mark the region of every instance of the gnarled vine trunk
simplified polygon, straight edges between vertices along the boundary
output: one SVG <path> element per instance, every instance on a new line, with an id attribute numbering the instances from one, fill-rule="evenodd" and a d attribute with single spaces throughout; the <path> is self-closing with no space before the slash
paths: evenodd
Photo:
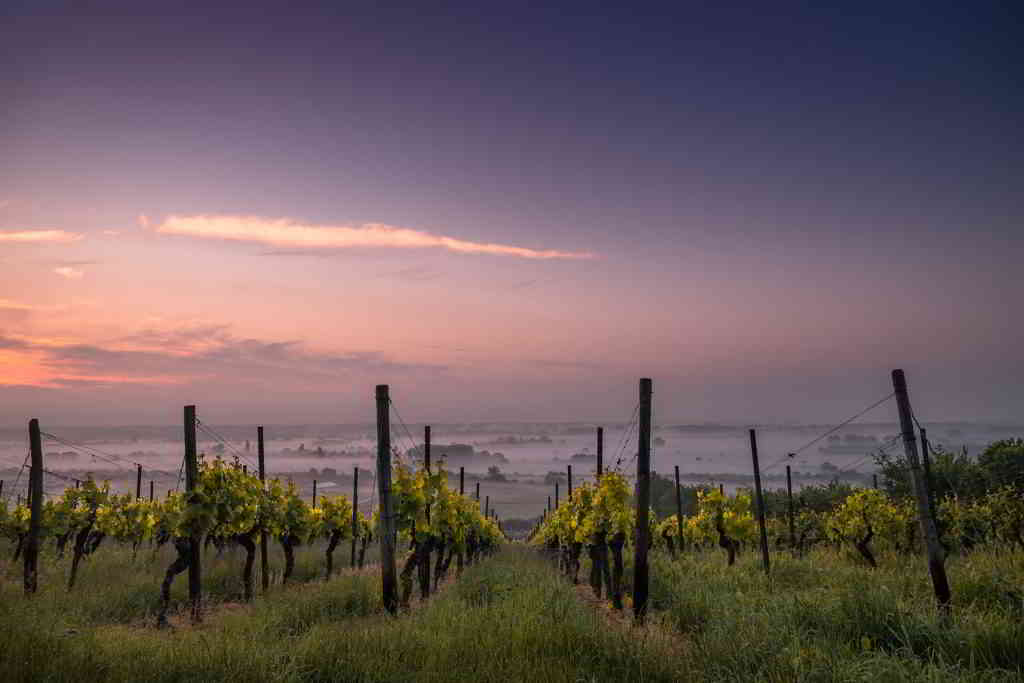
<path id="1" fill-rule="evenodd" d="M 591 562 L 588 580 L 590 586 L 596 598 L 601 598 L 601 573 L 600 560 L 596 543 L 588 543 L 587 548 L 588 556 Z"/>
<path id="2" fill-rule="evenodd" d="M 282 584 L 286 584 L 291 577 L 294 569 L 294 547 L 298 544 L 298 540 L 290 535 L 284 535 L 279 540 L 284 552 L 285 558 L 285 565 L 284 572 L 282 576 Z"/>
<path id="3" fill-rule="evenodd" d="M 613 562 L 611 576 L 611 595 L 613 607 L 620 610 L 623 608 L 622 595 L 623 555 L 623 548 L 625 544 L 626 535 L 620 532 L 613 535 L 608 544 L 610 548 Z"/>
<path id="4" fill-rule="evenodd" d="M 161 585 L 160 604 L 157 620 L 157 628 L 168 626 L 167 616 L 170 602 L 170 589 L 175 577 L 189 568 L 190 562 L 191 540 L 187 538 L 174 538 L 174 546 L 177 553 L 177 557 L 166 570 L 165 576 Z"/>
<path id="5" fill-rule="evenodd" d="M 582 551 L 582 543 L 578 542 L 572 542 L 569 547 L 569 560 L 571 577 L 574 585 L 578 585 L 578 575 L 580 567 L 580 558 Z"/>
<path id="6" fill-rule="evenodd" d="M 79 565 L 82 558 L 88 551 L 88 542 L 92 524 L 91 522 L 79 530 L 75 537 L 75 541 L 73 549 L 73 555 L 68 584 L 69 592 L 73 589 L 76 579 Z"/>
<path id="7" fill-rule="evenodd" d="M 431 589 L 431 554 L 434 548 L 434 544 L 433 539 L 428 538 L 419 544 L 417 551 L 419 553 L 418 568 L 418 575 L 420 594 L 421 599 L 428 599 Z M 438 547 L 438 557 L 435 567 L 436 571 L 440 571 L 441 565 L 441 560 L 444 550 L 443 540 Z"/>
<path id="8" fill-rule="evenodd" d="M 874 535 L 871 525 L 867 525 L 867 534 L 861 539 L 854 543 L 855 547 L 873 569 L 877 568 L 877 564 L 869 545 Z"/>
<path id="9" fill-rule="evenodd" d="M 239 535 L 234 538 L 238 544 L 242 546 L 246 553 L 246 557 L 243 572 L 244 601 L 248 602 L 253 599 L 253 570 L 255 558 L 256 544 L 251 535 Z"/>
<path id="10" fill-rule="evenodd" d="M 333 554 L 341 539 L 341 530 L 335 530 L 330 534 L 328 545 L 325 554 L 326 565 L 325 580 L 329 580 L 333 572 Z"/>
<path id="11" fill-rule="evenodd" d="M 733 566 L 735 562 L 737 550 L 737 542 L 731 538 L 726 534 L 723 521 L 720 518 L 716 520 L 716 530 L 718 534 L 718 545 L 726 551 L 727 555 L 727 566 Z"/>
<path id="12" fill-rule="evenodd" d="M 444 561 L 445 554 L 447 547 L 445 539 L 441 538 L 436 540 L 437 560 L 434 566 L 433 579 L 433 590 L 436 591 L 446 567 Z M 429 582 L 430 572 L 429 564 L 426 568 L 426 573 Z"/>
<path id="13" fill-rule="evenodd" d="M 418 549 L 415 545 L 408 555 L 400 573 L 400 582 L 402 590 L 400 600 L 400 604 L 402 608 L 408 608 L 412 590 L 413 578 L 413 574 L 419 563 L 419 554 Z"/>
<path id="14" fill-rule="evenodd" d="M 361 537 L 358 558 L 358 568 L 362 569 L 364 566 L 367 547 L 371 541 L 371 537 L 368 533 Z"/>

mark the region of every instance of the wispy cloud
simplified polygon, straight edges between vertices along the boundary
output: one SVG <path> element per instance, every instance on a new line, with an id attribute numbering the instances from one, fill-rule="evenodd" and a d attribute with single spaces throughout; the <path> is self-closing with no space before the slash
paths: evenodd
<path id="1" fill-rule="evenodd" d="M 168 330 L 151 330 L 107 340 L 101 344 L 77 342 L 73 340 L 0 334 L 0 386 L 30 386 L 54 388 L 68 386 L 129 384 L 146 385 L 187 384 L 191 382 L 273 385 L 279 389 L 304 390 L 336 388 L 338 383 L 360 378 L 374 378 L 393 373 L 428 373 L 432 376 L 446 372 L 445 366 L 397 362 L 370 351 L 328 352 L 311 350 L 298 341 L 267 341 L 236 337 L 224 326 L 207 325 Z"/>
<path id="2" fill-rule="evenodd" d="M 9 231 L 0 230 L 0 242 L 41 243 L 60 243 L 73 242 L 83 239 L 82 233 L 75 233 L 62 230 L 31 230 Z"/>
<path id="3" fill-rule="evenodd" d="M 85 272 L 79 268 L 68 266 L 61 266 L 54 269 L 55 273 L 67 279 L 81 279 Z"/>
<path id="4" fill-rule="evenodd" d="M 422 231 L 383 224 L 371 223 L 359 225 L 308 225 L 287 219 L 276 219 L 254 216 L 210 215 L 169 216 L 155 229 L 161 233 L 224 240 L 250 242 L 286 248 L 324 249 L 367 248 L 438 248 L 458 253 L 498 255 L 540 260 L 571 259 L 589 259 L 595 256 L 592 252 L 536 249 L 497 243 L 468 241 Z"/>
<path id="5" fill-rule="evenodd" d="M 54 310 L 47 307 L 35 305 L 3 298 L 0 298 L 0 310 L 29 311 Z"/>

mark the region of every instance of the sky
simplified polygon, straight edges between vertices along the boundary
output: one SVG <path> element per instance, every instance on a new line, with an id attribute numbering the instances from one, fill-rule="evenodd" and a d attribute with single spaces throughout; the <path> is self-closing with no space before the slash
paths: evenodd
<path id="1" fill-rule="evenodd" d="M 14 0 L 0 6 L 0 422 L 13 427 L 34 416 L 49 424 L 171 424 L 189 402 L 212 423 L 340 423 L 373 421 L 373 385 L 387 383 L 406 421 L 629 420 L 640 376 L 654 378 L 656 421 L 835 423 L 891 391 L 890 369 L 905 368 L 916 413 L 932 420 L 1024 421 L 1024 277 L 1024 194 L 1020 22 L 1007 3 L 852 3 L 846 8 L 777 3 L 635 4 L 606 8 L 592 2 L 533 9 L 521 3 L 379 5 L 375 3 L 118 3 Z"/>

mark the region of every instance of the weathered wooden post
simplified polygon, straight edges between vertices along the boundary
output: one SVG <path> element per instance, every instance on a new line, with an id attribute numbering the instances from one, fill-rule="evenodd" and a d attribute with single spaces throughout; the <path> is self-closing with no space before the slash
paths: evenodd
<path id="1" fill-rule="evenodd" d="M 650 466 L 652 387 L 652 379 L 642 378 L 639 385 L 638 449 L 637 468 L 637 508 L 636 517 L 633 588 L 634 592 L 634 619 L 642 622 L 646 614 L 649 584 L 648 549 L 650 542 L 649 516 L 650 500 Z"/>
<path id="2" fill-rule="evenodd" d="M 459 475 L 459 490 L 460 496 L 464 495 L 464 485 L 465 481 L 464 474 L 464 466 L 460 466 Z"/>
<path id="3" fill-rule="evenodd" d="M 198 485 L 199 477 L 196 437 L 196 409 L 194 405 L 184 406 L 184 436 L 185 456 L 186 500 L 188 505 L 195 505 L 194 492 Z M 190 540 L 189 583 L 189 594 L 191 606 L 191 619 L 196 624 L 202 620 L 201 605 L 201 538 L 193 535 Z"/>
<path id="4" fill-rule="evenodd" d="M 919 520 L 926 546 L 929 569 L 938 606 L 944 619 L 948 619 L 950 613 L 951 593 L 945 569 L 943 552 L 939 542 L 937 528 L 930 510 L 927 483 L 922 474 L 918 454 L 913 422 L 913 416 L 905 376 L 902 369 L 895 369 L 891 373 L 899 415 L 905 454 L 911 473 L 911 477 L 918 508 Z"/>
<path id="5" fill-rule="evenodd" d="M 550 514 L 552 507 L 552 500 L 550 495 L 548 495 L 547 498 L 547 505 L 546 512 Z"/>
<path id="6" fill-rule="evenodd" d="M 873 488 L 877 490 L 878 488 L 878 480 L 877 473 L 872 474 L 873 484 Z"/>
<path id="7" fill-rule="evenodd" d="M 30 514 L 29 530 L 24 550 L 24 590 L 27 596 L 36 593 L 38 586 L 38 569 L 39 539 L 42 521 L 43 495 L 42 477 L 43 473 L 43 453 L 41 443 L 41 437 L 38 419 L 32 418 L 29 423 L 31 468 L 29 474 Z"/>
<path id="8" fill-rule="evenodd" d="M 424 427 L 424 466 L 429 475 L 431 468 L 431 428 L 429 424 Z"/>
<path id="9" fill-rule="evenodd" d="M 391 458 L 389 414 L 390 408 L 389 390 L 387 385 L 377 385 L 376 390 L 377 430 L 378 449 L 377 458 L 377 473 L 380 521 L 381 528 L 379 532 L 383 604 L 391 614 L 396 614 L 398 605 L 397 580 L 395 557 L 395 545 L 396 541 L 395 522 L 391 497 Z"/>
<path id="10" fill-rule="evenodd" d="M 154 480 L 151 479 L 149 483 L 149 502 L 153 502 L 154 500 Z"/>
<path id="11" fill-rule="evenodd" d="M 478 481 L 476 482 L 475 491 L 475 499 L 478 503 L 480 499 L 480 482 Z"/>
<path id="12" fill-rule="evenodd" d="M 268 540 L 268 532 L 263 528 L 260 535 L 261 586 L 264 593 L 268 592 L 269 586 Z M 259 478 L 261 483 L 261 489 L 265 489 L 265 463 L 264 430 L 263 426 L 257 426 L 257 446 Z"/>
<path id="13" fill-rule="evenodd" d="M 317 496 L 317 486 L 318 480 L 314 478 L 313 484 L 312 507 L 316 508 Z"/>
<path id="14" fill-rule="evenodd" d="M 0 497 L 2 497 L 4 484 L 4 480 L 0 479 Z"/>
<path id="15" fill-rule="evenodd" d="M 755 429 L 750 429 L 749 434 L 755 482 L 755 490 L 757 510 L 757 514 L 760 536 L 763 565 L 766 575 L 770 574 L 770 560 L 765 518 L 764 502 L 763 498 L 757 448 L 756 433 Z"/>
<path id="16" fill-rule="evenodd" d="M 680 552 L 683 550 L 683 520 L 680 479 L 679 468 L 677 464 L 674 468 L 676 500 L 678 529 L 678 540 Z"/>
<path id="17" fill-rule="evenodd" d="M 921 450 L 923 469 L 928 495 L 929 510 L 932 518 L 938 526 L 938 517 L 936 509 L 934 487 L 934 479 L 931 472 L 930 447 L 925 427 L 919 428 L 921 444 Z"/>
<path id="18" fill-rule="evenodd" d="M 560 502 L 560 487 L 559 489 L 560 482 L 556 480 L 555 483 L 555 501 L 554 505 L 556 510 L 558 509 Z"/>
<path id="19" fill-rule="evenodd" d="M 571 501 L 573 488 L 572 466 L 570 463 L 567 467 L 567 500 Z"/>
<path id="20" fill-rule="evenodd" d="M 137 500 L 141 499 L 142 485 L 142 465 L 137 463 L 137 471 L 136 494 L 136 498 Z"/>
<path id="21" fill-rule="evenodd" d="M 485 497 L 485 501 L 484 514 L 485 519 L 489 517 L 490 512 L 489 499 L 489 495 Z"/>
<path id="22" fill-rule="evenodd" d="M 794 507 L 792 491 L 791 466 L 786 465 L 787 491 L 787 500 L 788 522 L 790 542 L 790 547 L 794 548 L 796 544 Z"/>
<path id="23" fill-rule="evenodd" d="M 604 445 L 603 432 L 603 427 L 597 427 L 597 477 L 599 480 L 603 473 L 603 449 Z"/>
<path id="24" fill-rule="evenodd" d="M 425 599 L 429 596 L 431 584 L 431 555 L 434 549 L 434 543 L 430 535 L 431 507 L 428 499 L 425 509 L 425 518 L 427 526 L 425 539 L 422 543 L 417 545 L 417 551 L 419 555 L 418 569 L 420 582 L 421 598 Z M 431 425 L 424 425 L 424 467 L 428 478 L 431 473 Z M 444 546 L 443 540 L 436 565 L 434 566 L 439 573 L 443 565 Z M 440 579 L 440 574 L 436 580 Z"/>
<path id="25" fill-rule="evenodd" d="M 352 534 L 351 547 L 350 567 L 355 568 L 356 564 L 356 551 L 357 539 L 359 535 L 358 518 L 358 482 L 359 468 L 355 465 L 353 480 L 353 501 L 352 524 L 353 530 Z"/>
<path id="26" fill-rule="evenodd" d="M 724 484 L 720 483 L 719 486 L 719 490 L 720 494 L 724 496 Z"/>

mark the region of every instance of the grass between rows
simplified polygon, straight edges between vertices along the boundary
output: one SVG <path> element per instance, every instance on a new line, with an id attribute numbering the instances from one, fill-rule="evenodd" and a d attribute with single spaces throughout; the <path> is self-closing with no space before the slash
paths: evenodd
<path id="1" fill-rule="evenodd" d="M 892 556 L 876 571 L 864 569 L 839 552 L 816 552 L 804 560 L 776 554 L 770 583 L 760 571 L 759 558 L 747 552 L 733 568 L 725 568 L 718 553 L 699 553 L 674 560 L 657 551 L 652 558 L 651 612 L 647 628 L 637 629 L 584 599 L 539 552 L 513 544 L 475 566 L 418 609 L 394 619 L 381 611 L 379 573 L 343 571 L 329 582 L 314 580 L 321 566 L 318 548 L 305 549 L 296 572 L 310 582 L 273 590 L 248 607 L 233 604 L 239 590 L 236 577 L 241 558 L 227 556 L 207 562 L 207 592 L 213 600 L 203 626 L 166 632 L 150 628 L 157 579 L 168 558 L 131 562 L 127 553 L 110 547 L 91 559 L 73 595 L 59 588 L 59 566 L 44 571 L 45 588 L 30 601 L 22 598 L 14 567 L 0 581 L 0 670 L 4 681 L 452 681 L 947 681 L 1004 681 L 1024 679 L 1024 606 L 1021 602 L 1024 556 L 981 553 L 949 560 L 956 608 L 955 627 L 944 630 L 937 619 L 922 558 Z M 185 601 L 184 575 L 176 587 L 175 600 Z"/>

